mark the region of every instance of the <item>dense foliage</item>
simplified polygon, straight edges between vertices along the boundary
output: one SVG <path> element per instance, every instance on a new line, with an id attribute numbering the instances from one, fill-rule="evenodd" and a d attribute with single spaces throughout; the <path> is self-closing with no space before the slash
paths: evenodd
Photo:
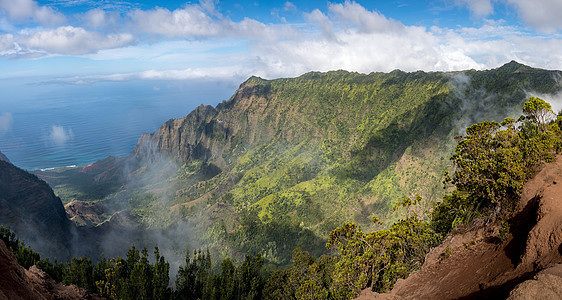
<path id="1" fill-rule="evenodd" d="M 313 72 L 294 78 L 269 80 L 253 77 L 242 84 L 232 98 L 215 107 L 201 106 L 184 118 L 168 121 L 153 136 L 149 157 L 137 157 L 134 151 L 130 157 L 134 163 L 117 158 L 107 158 L 84 173 L 74 169 L 47 172 L 46 178 L 65 202 L 75 199 L 89 201 L 91 206 L 107 208 L 100 217 L 100 223 L 109 218 L 126 203 L 140 225 L 166 231 L 180 221 L 186 222 L 193 234 L 178 236 L 176 254 L 195 245 L 207 248 L 219 259 L 229 256 L 241 259 L 246 255 L 262 254 L 266 264 L 286 267 L 291 264 L 293 248 L 299 247 L 317 257 L 327 252 L 323 245 L 331 230 L 351 221 L 369 232 L 377 227 L 369 220 L 374 213 L 389 226 L 403 217 L 401 212 L 391 210 L 395 202 L 416 192 L 423 196 L 425 208 L 445 195 L 441 182 L 444 170 L 454 171 L 448 158 L 454 146 L 452 138 L 469 125 L 487 120 L 502 120 L 504 116 L 514 117 L 527 96 L 526 90 L 548 95 L 560 89 L 557 79 L 561 72 L 535 69 L 512 62 L 494 70 L 444 73 L 438 72 L 400 72 L 362 74 L 343 71 Z M 475 200 L 460 191 L 447 198 L 490 208 L 486 200 Z M 443 211 L 454 220 L 444 222 L 444 228 L 461 221 L 455 213 L 449 214 L 450 207 Z M 501 188 L 481 191 L 485 198 L 504 192 Z M 177 163 L 172 172 L 153 172 L 170 163 Z M 138 170 L 122 179 L 114 175 L 126 173 L 118 167 L 124 165 L 126 171 Z M 469 215 L 480 210 L 464 204 L 461 209 Z M 497 185 L 509 185 L 509 177 L 501 178 Z M 516 142 L 507 133 L 504 143 Z M 497 155 L 520 155 L 507 150 Z M 474 186 L 475 182 L 462 183 L 459 175 L 459 185 Z M 471 147 L 471 135 L 465 143 L 467 148 Z M 490 131 L 493 136 L 504 127 Z M 496 155 L 491 144 L 490 156 Z"/>
<path id="2" fill-rule="evenodd" d="M 454 183 L 455 191 L 444 196 L 442 201 L 435 205 L 429 222 L 422 219 L 410 209 L 408 216 L 392 224 L 389 228 L 365 233 L 356 223 L 347 223 L 331 231 L 326 246 L 333 254 L 316 257 L 298 247 L 292 251 L 292 267 L 269 273 L 259 247 L 254 249 L 253 239 L 259 241 L 264 234 L 264 241 L 275 239 L 266 235 L 276 232 L 281 239 L 293 239 L 293 243 L 304 243 L 313 237 L 307 237 L 307 231 L 299 227 L 283 227 L 287 222 L 274 218 L 264 223 L 257 212 L 244 215 L 239 229 L 232 235 L 223 234 L 223 238 L 228 238 L 243 251 L 257 253 L 253 256 L 246 256 L 238 265 L 227 256 L 220 265 L 213 265 L 210 251 L 186 251 L 185 264 L 178 269 L 174 290 L 170 288 L 169 265 L 156 247 L 152 262 L 145 247 L 140 252 L 134 246 L 128 250 L 127 257 L 107 260 L 103 256 L 96 265 L 88 258 L 74 258 L 68 263 L 50 263 L 19 241 L 8 228 L 0 227 L 1 238 L 25 268 L 37 264 L 56 279 L 68 283 L 73 283 L 111 299 L 349 299 L 357 296 L 362 289 L 369 287 L 380 292 L 390 290 L 397 279 L 407 277 L 409 273 L 421 267 L 428 250 L 440 242 L 443 235 L 459 224 L 468 222 L 479 215 L 493 220 L 510 211 L 522 191 L 523 183 L 534 175 L 542 163 L 552 161 L 562 148 L 561 117 L 555 120 L 550 105 L 540 98 L 531 97 L 523 106 L 524 115 L 517 120 L 508 117 L 501 123 L 486 121 L 467 127 L 465 136 L 456 137 L 458 143 L 451 159 L 455 167 L 453 177 L 447 175 L 445 181 Z M 404 198 L 394 208 L 417 206 L 423 201 L 417 194 L 415 199 Z M 500 233 L 502 241 L 506 238 L 508 226 L 504 219 Z M 373 227 L 383 223 L 373 217 Z"/>
<path id="3" fill-rule="evenodd" d="M 532 97 L 524 105 L 523 111 L 524 115 L 517 120 L 507 118 L 501 123 L 486 121 L 471 126 L 466 129 L 466 135 L 457 137 L 458 144 L 451 159 L 455 168 L 452 178 L 447 175 L 446 181 L 452 182 L 457 189 L 447 196 L 433 210 L 433 223 L 436 229 L 441 232 L 447 232 L 457 224 L 465 223 L 480 215 L 485 215 L 490 219 L 494 219 L 501 213 L 509 212 L 518 198 L 526 181 L 536 174 L 540 165 L 544 162 L 550 162 L 561 149 L 562 145 L 560 128 L 558 122 L 553 121 L 555 116 L 550 105 L 540 98 Z"/>
<path id="4" fill-rule="evenodd" d="M 560 123 L 551 121 L 552 109 L 548 103 L 533 97 L 523 105 L 524 116 L 518 119 L 506 118 L 501 124 L 497 116 L 512 116 L 512 108 L 524 104 L 527 89 L 547 94 L 557 91 L 560 72 L 533 69 L 513 62 L 495 70 L 448 73 L 401 72 L 361 74 L 342 71 L 308 74 L 292 79 L 266 80 L 254 77 L 245 82 L 233 98 L 220 104 L 216 108 L 202 106 L 182 120 L 168 121 L 156 135 L 170 147 L 160 150 L 177 160 L 165 164 L 172 172 L 152 172 L 162 166 L 155 162 L 162 157 L 148 157 L 152 164 L 142 165 L 124 181 L 115 180 L 116 187 L 104 180 L 123 170 L 100 167 L 99 171 L 86 175 L 73 170 L 50 173 L 61 197 L 92 201 L 107 208 L 105 219 L 127 202 L 141 226 L 166 228 L 179 222 L 188 222 L 191 236 L 178 236 L 178 240 L 199 237 L 193 244 L 207 246 L 211 251 L 188 253 L 185 266 L 179 269 L 174 291 L 162 288 L 167 267 L 157 250 L 153 261 L 146 250 L 130 250 L 126 259 L 101 260 L 96 266 L 85 258 L 72 260 L 58 276 L 110 297 L 127 298 L 133 291 L 149 298 L 157 296 L 212 299 L 270 298 L 343 299 L 355 296 L 360 289 L 367 287 L 383 292 L 423 263 L 424 253 L 454 227 L 480 216 L 491 220 L 510 210 L 524 184 L 543 162 L 552 160 L 560 147 Z M 414 215 L 404 218 L 404 214 L 391 209 L 398 199 L 409 196 L 413 191 L 423 195 L 425 202 L 443 200 L 435 204 L 429 223 Z M 454 145 L 443 143 L 471 123 L 464 136 L 459 136 L 450 165 L 446 158 Z M 449 193 L 441 188 L 441 173 L 451 169 Z M 140 274 L 152 278 L 141 287 L 135 280 Z M 386 228 L 370 221 L 374 214 L 385 220 Z M 81 188 L 97 183 L 95 190 Z M 219 263 L 212 265 L 211 253 Z M 269 274 L 265 267 L 278 269 Z M 178 134 L 181 142 L 173 144 Z M 104 162 L 111 165 L 116 158 Z"/>

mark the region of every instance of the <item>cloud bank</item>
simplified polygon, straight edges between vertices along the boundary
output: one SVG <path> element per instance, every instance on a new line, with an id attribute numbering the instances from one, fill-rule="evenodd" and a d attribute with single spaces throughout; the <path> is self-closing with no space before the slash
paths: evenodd
<path id="1" fill-rule="evenodd" d="M 173 9 L 158 7 L 147 9 L 129 7 L 122 11 L 108 10 L 98 7 L 74 16 L 66 17 L 53 9 L 31 0 L 0 0 L 0 17 L 16 23 L 27 20 L 42 25 L 0 34 L 0 57 L 24 59 L 55 56 L 75 56 L 97 61 L 137 61 L 136 70 L 93 75 L 78 75 L 50 81 L 59 83 L 88 84 L 101 81 L 118 81 L 138 79 L 187 80 L 197 78 L 245 77 L 255 75 L 268 78 L 296 76 L 309 71 L 325 71 L 339 69 L 362 72 L 401 70 L 447 71 L 492 68 L 513 60 L 536 67 L 551 69 L 562 69 L 562 40 L 556 32 L 562 28 L 562 20 L 556 13 L 562 11 L 562 2 L 555 0 L 526 1 L 522 0 L 450 0 L 454 5 L 470 10 L 474 18 L 481 19 L 481 25 L 470 27 L 431 27 L 408 25 L 388 17 L 377 11 L 367 9 L 357 2 L 328 3 L 326 10 L 299 11 L 296 5 L 287 2 L 275 12 L 299 13 L 304 23 L 294 24 L 286 23 L 272 24 L 245 17 L 234 21 L 220 11 L 212 0 L 207 0 Z M 533 29 L 505 24 L 503 20 L 483 19 L 494 16 L 496 6 L 501 4 L 510 9 Z M 199 48 L 199 44 L 210 45 L 219 41 L 233 46 Z M 175 41 L 185 41 L 184 47 L 166 48 Z M 534 31 L 554 33 L 550 35 L 538 34 Z M 143 70 L 138 70 L 138 64 L 147 65 Z M 23 5 L 15 7 L 16 2 Z"/>

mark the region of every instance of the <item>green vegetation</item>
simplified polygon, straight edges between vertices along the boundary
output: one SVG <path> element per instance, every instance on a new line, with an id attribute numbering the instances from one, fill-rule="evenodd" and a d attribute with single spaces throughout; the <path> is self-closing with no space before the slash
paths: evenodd
<path id="1" fill-rule="evenodd" d="M 222 226 L 213 227 L 228 245 L 234 245 L 236 252 L 255 253 L 244 258 L 238 266 L 227 256 L 219 266 L 212 264 L 210 251 L 186 252 L 185 265 L 179 268 L 174 290 L 169 288 L 169 265 L 155 247 L 154 263 L 150 263 L 146 247 L 139 252 L 133 245 L 125 258 L 107 260 L 103 258 L 95 265 L 87 258 L 73 259 L 67 264 L 42 263 L 39 256 L 16 239 L 9 229 L 0 228 L 1 237 L 24 265 L 38 263 L 46 265 L 49 273 L 67 283 L 74 283 L 112 299 L 264 299 L 348 299 L 358 296 L 361 290 L 369 287 L 378 292 L 388 291 L 398 279 L 421 267 L 429 250 L 441 242 L 443 237 L 460 224 L 466 224 L 477 218 L 484 218 L 490 221 L 498 220 L 500 241 L 505 241 L 509 233 L 508 218 L 522 190 L 523 184 L 537 172 L 541 164 L 552 161 L 562 148 L 561 116 L 555 120 L 550 105 L 541 99 L 532 97 L 523 107 L 524 114 L 518 120 L 507 118 L 501 123 L 485 121 L 466 128 L 466 135 L 457 137 L 457 145 L 451 159 L 455 168 L 452 178 L 447 174 L 445 181 L 454 184 L 455 189 L 434 205 L 430 220 L 425 220 L 417 214 L 423 204 L 422 197 L 405 198 L 395 203 L 394 209 L 407 208 L 402 217 L 388 227 L 365 233 L 359 224 L 349 222 L 331 231 L 325 247 L 332 250 L 331 255 L 308 252 L 296 247 L 292 252 L 292 263 L 289 268 L 268 272 L 265 260 L 282 265 L 287 263 L 278 260 L 287 245 L 303 244 L 315 249 L 316 236 L 305 225 L 292 223 L 290 201 L 275 202 L 278 192 L 267 202 L 276 206 L 268 209 L 285 209 L 279 213 L 262 213 L 264 208 L 250 201 L 240 212 L 239 226 L 230 234 L 223 220 Z M 275 179 L 278 168 L 292 168 L 306 160 L 296 148 L 278 149 L 289 159 L 298 160 L 298 164 L 284 163 L 276 167 L 272 162 L 252 168 L 252 157 L 260 153 L 259 148 L 239 160 L 256 173 L 262 168 Z M 298 204 L 310 201 L 311 188 L 304 188 L 294 203 L 299 214 Z M 252 172 L 246 172 L 239 182 L 256 183 L 263 179 L 262 175 L 253 177 Z M 280 179 L 261 183 L 270 189 L 289 179 Z M 444 261 L 452 254 L 448 246 L 439 258 Z M 238 197 L 233 191 L 228 201 L 236 203 Z M 378 227 L 383 223 L 373 216 L 373 227 Z M 185 174 L 192 173 L 187 165 L 181 170 Z M 280 161 L 284 156 L 275 155 Z"/>
<path id="2" fill-rule="evenodd" d="M 544 161 L 551 159 L 556 131 L 542 121 L 540 113 L 545 106 L 539 101 L 526 107 L 526 119 L 515 119 L 527 97 L 526 90 L 548 95 L 559 91 L 558 72 L 535 69 L 512 62 L 495 70 L 446 73 L 401 72 L 361 74 L 342 71 L 305 74 L 297 78 L 269 80 L 253 77 L 244 83 L 232 98 L 215 107 L 201 106 L 184 118 L 170 121 L 144 142 L 154 142 L 159 149 L 144 156 L 135 151 L 127 158 L 106 161 L 88 178 L 78 177 L 83 188 L 79 188 L 57 176 L 54 189 L 62 197 L 70 197 L 70 191 L 87 191 L 73 194 L 79 200 L 101 202 L 107 209 L 107 217 L 124 207 L 131 210 L 142 228 L 167 229 L 181 222 L 191 229 L 189 241 L 180 240 L 176 253 L 194 244 L 208 249 L 218 262 L 230 256 L 236 261 L 261 253 L 264 265 L 271 269 L 289 269 L 297 247 L 317 258 L 298 272 L 309 274 L 332 274 L 321 255 L 346 250 L 335 247 L 328 250 L 324 247 L 331 230 L 352 222 L 366 237 L 375 230 L 391 231 L 370 243 L 391 246 L 402 225 L 430 235 L 425 224 L 407 218 L 407 210 L 391 210 L 402 199 L 419 193 L 423 200 L 412 209 L 422 220 L 435 202 L 430 227 L 440 235 L 479 216 L 497 217 L 507 211 L 530 174 Z M 354 282 L 386 289 L 396 279 L 415 267 L 401 264 L 402 254 L 396 253 L 388 262 L 391 272 Z M 160 165 L 147 163 L 161 160 L 160 154 L 174 163 L 170 172 L 154 172 Z M 87 195 L 88 180 L 108 190 Z M 299 282 L 290 293 L 304 295 L 313 289 L 312 281 L 306 284 L 310 289 L 299 290 Z M 442 189 L 442 174 L 449 170 L 452 184 Z M 453 137 L 473 123 L 465 137 L 459 137 L 456 149 Z M 371 221 L 374 214 L 385 222 L 381 227 Z M 128 169 L 126 180 L 115 180 L 115 174 L 121 174 Z M 333 282 L 326 281 L 321 284 L 329 291 Z M 426 245 L 418 245 L 412 240 L 414 249 L 425 249 Z M 58 175 L 71 177 L 75 170 Z M 454 150 L 453 161 L 447 159 Z"/>
<path id="3" fill-rule="evenodd" d="M 524 104 L 524 114 L 517 120 L 507 118 L 501 123 L 487 121 L 470 126 L 466 130 L 467 135 L 456 138 L 458 142 L 455 152 L 451 158 L 455 167 L 455 171 L 452 178 L 447 175 L 445 180 L 454 184 L 457 189 L 447 196 L 433 210 L 433 224 L 437 231 L 446 233 L 458 224 L 466 223 L 478 216 L 484 215 L 491 219 L 495 219 L 501 214 L 509 213 L 520 196 L 524 182 L 534 176 L 542 163 L 554 160 L 556 154 L 561 150 L 562 144 L 560 128 L 558 122 L 552 121 L 555 116 L 548 103 L 539 98 L 531 97 L 529 101 Z"/>

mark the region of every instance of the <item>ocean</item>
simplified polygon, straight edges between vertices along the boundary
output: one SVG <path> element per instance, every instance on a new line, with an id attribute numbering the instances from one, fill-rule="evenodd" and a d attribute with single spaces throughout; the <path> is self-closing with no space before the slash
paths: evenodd
<path id="1" fill-rule="evenodd" d="M 25 81 L 13 79 L 1 79 L 0 85 L 0 149 L 16 166 L 29 170 L 89 164 L 109 156 L 126 156 L 131 152 L 143 132 L 154 132 L 165 122 L 171 118 L 178 118 L 186 115 L 200 104 L 215 105 L 230 97 L 238 87 L 231 83 L 202 81 L 195 82 L 179 81 L 141 81 L 101 82 L 90 85 L 39 84 L 33 81 Z"/>

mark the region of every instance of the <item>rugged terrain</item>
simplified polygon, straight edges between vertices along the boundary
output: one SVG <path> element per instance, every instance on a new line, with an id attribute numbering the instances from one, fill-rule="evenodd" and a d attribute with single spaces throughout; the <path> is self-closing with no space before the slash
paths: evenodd
<path id="1" fill-rule="evenodd" d="M 85 290 L 72 285 L 68 286 L 56 282 L 52 279 L 44 272 L 35 266 L 30 267 L 28 270 L 19 265 L 14 254 L 9 251 L 3 241 L 0 240 L 0 299 L 8 299 L 13 300 L 26 299 L 33 300 L 50 300 L 59 299 L 63 300 L 80 299 L 99 299 L 98 297 L 91 295 Z"/>
<path id="2" fill-rule="evenodd" d="M 209 247 L 214 258 L 231 257 L 241 262 L 246 254 L 260 254 L 269 268 L 290 265 L 293 249 L 301 247 L 317 258 L 325 251 L 326 239 L 331 230 L 346 222 L 355 222 L 368 232 L 373 226 L 372 216 L 380 216 L 387 226 L 402 215 L 391 208 L 404 197 L 421 194 L 423 201 L 416 211 L 421 214 L 444 195 L 441 182 L 443 171 L 449 170 L 454 137 L 470 124 L 488 119 L 499 120 L 517 113 L 530 94 L 554 95 L 560 91 L 561 72 L 535 69 L 512 62 L 497 69 L 448 73 L 401 72 L 361 74 L 345 72 L 309 73 L 297 78 L 270 80 L 253 77 L 243 83 L 231 99 L 215 107 L 200 106 L 184 118 L 168 120 L 156 133 L 142 135 L 129 157 L 110 157 L 87 166 L 38 171 L 33 175 L 0 160 L 0 196 L 3 221 L 43 255 L 62 257 L 87 255 L 95 260 L 102 251 L 109 257 L 120 256 L 133 244 L 150 248 L 157 244 L 168 259 L 174 260 L 188 249 Z M 548 166 L 529 183 L 505 240 L 499 237 L 504 227 L 501 222 L 486 220 L 461 229 L 428 254 L 424 268 L 396 284 L 395 290 L 383 297 L 416 295 L 422 298 L 437 295 L 446 298 L 504 296 L 518 284 L 537 275 L 537 279 L 521 286 L 520 292 L 555 279 L 556 268 L 543 275 L 536 273 L 560 262 L 560 215 L 554 199 L 559 191 L 556 169 Z M 50 241 L 48 245 L 38 244 L 37 232 Z M 62 201 L 38 176 L 48 182 Z M 427 278 L 438 280 L 439 284 L 430 284 Z"/>
<path id="3" fill-rule="evenodd" d="M 4 160 L 0 160 L 0 225 L 9 226 L 28 244 L 45 255 L 62 259 L 69 259 L 73 224 L 69 221 L 60 199 L 53 192 L 49 185 L 44 181 Z"/>
<path id="4" fill-rule="evenodd" d="M 233 96 L 216 107 L 200 106 L 183 118 L 169 120 L 156 132 L 142 135 L 131 154 L 124 158 L 111 157 L 84 167 L 35 173 L 51 184 L 64 203 L 74 201 L 67 212 L 80 224 L 96 226 L 109 220 L 114 213 L 130 216 L 129 224 L 138 224 L 142 230 L 150 228 L 176 232 L 186 246 L 197 245 L 241 255 L 245 253 L 268 253 L 267 259 L 278 264 L 289 264 L 291 250 L 302 245 L 317 255 L 322 254 L 324 241 L 331 230 L 350 220 L 371 229 L 371 216 L 376 215 L 390 224 L 400 216 L 390 208 L 399 200 L 417 193 L 423 197 L 425 208 L 442 197 L 442 173 L 450 167 L 448 159 L 453 147 L 453 138 L 469 125 L 487 119 L 500 120 L 507 116 L 515 116 L 530 93 L 551 95 L 560 91 L 560 72 L 536 69 L 512 62 L 494 70 L 445 73 L 401 72 L 361 74 L 339 71 L 325 73 L 311 72 L 296 78 L 269 80 L 253 77 L 243 83 Z M 90 216 L 101 203 L 105 210 L 97 217 Z M 77 214 L 85 212 L 86 220 Z"/>
<path id="5" fill-rule="evenodd" d="M 358 299 L 506 299 L 560 299 L 561 295 L 562 271 L 562 157 L 559 156 L 556 162 L 548 164 L 531 180 L 525 184 L 524 191 L 515 214 L 510 220 L 509 237 L 504 241 L 498 238 L 500 226 L 497 222 L 466 232 L 450 234 L 444 242 L 429 253 L 421 270 L 412 273 L 407 279 L 398 281 L 391 292 L 381 295 L 365 290 Z"/>

